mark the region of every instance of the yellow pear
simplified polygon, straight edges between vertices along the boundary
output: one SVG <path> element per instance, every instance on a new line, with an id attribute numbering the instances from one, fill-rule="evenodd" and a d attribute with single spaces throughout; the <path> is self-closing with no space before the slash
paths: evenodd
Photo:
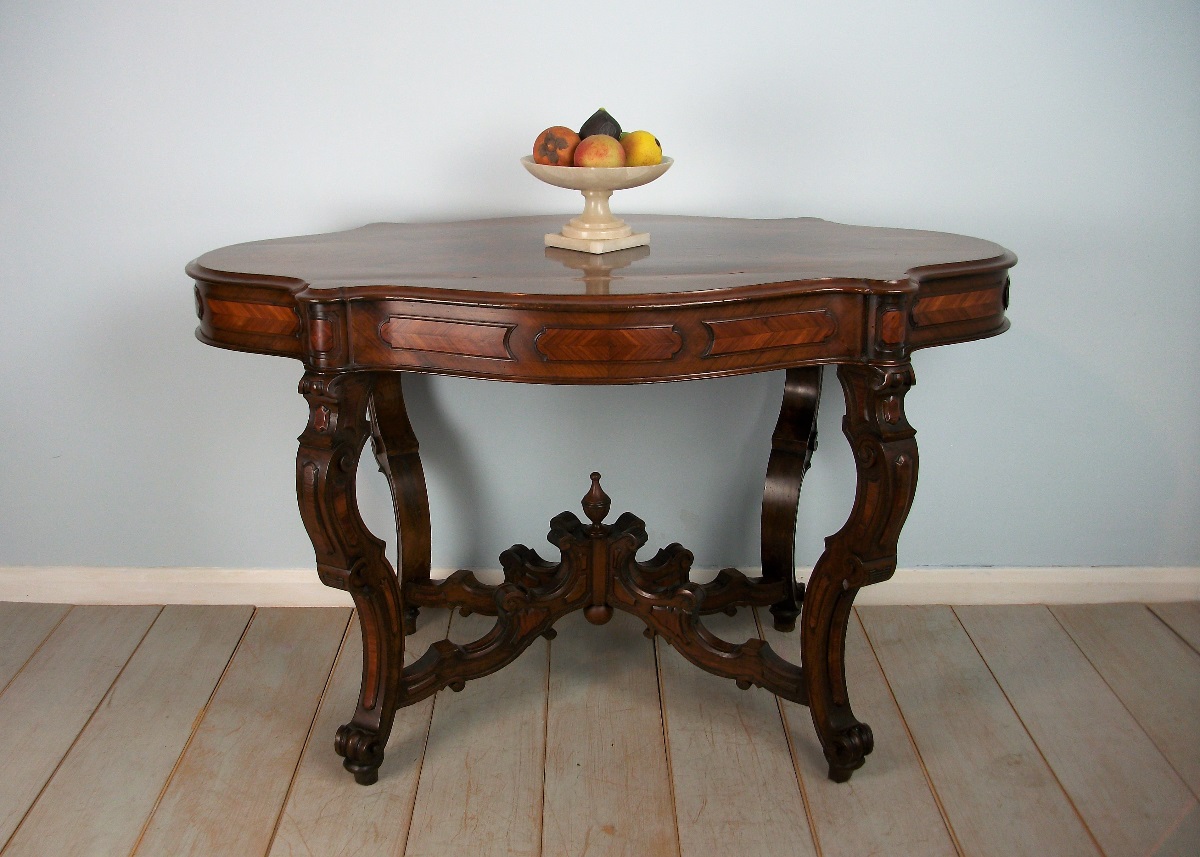
<path id="1" fill-rule="evenodd" d="M 626 166 L 642 166 L 655 165 L 662 162 L 662 150 L 661 145 L 654 135 L 644 130 L 638 130 L 621 135 L 621 144 L 625 151 L 626 157 Z"/>

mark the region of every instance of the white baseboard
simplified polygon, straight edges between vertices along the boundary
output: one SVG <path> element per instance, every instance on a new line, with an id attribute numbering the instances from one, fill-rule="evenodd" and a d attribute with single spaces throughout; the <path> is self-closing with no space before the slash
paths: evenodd
<path id="1" fill-rule="evenodd" d="M 0 567 L 0 601 L 87 604 L 251 604 L 259 606 L 351 606 L 349 594 L 321 585 L 314 569 L 138 568 L 50 567 Z M 864 588 L 855 600 L 857 605 L 1157 602 L 1200 600 L 1200 567 L 1121 567 L 961 568 L 900 568 L 889 582 Z M 480 579 L 498 579 L 498 572 L 480 573 Z M 700 582 L 710 577 L 698 572 L 693 576 Z"/>

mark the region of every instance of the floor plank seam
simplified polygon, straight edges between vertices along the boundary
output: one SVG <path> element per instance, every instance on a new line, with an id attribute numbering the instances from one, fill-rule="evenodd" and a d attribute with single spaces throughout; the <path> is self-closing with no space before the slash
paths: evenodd
<path id="1" fill-rule="evenodd" d="M 1028 727 L 1023 716 L 996 675 L 986 658 L 953 606 L 950 610 L 961 628 L 1015 716 L 1062 793 L 1099 854 L 1104 855 L 1105 851 L 1074 799 L 1061 780 L 1058 773 L 1048 759 L 1034 734 Z"/>
<path id="2" fill-rule="evenodd" d="M 937 788 L 910 728 L 903 710 L 892 686 L 891 680 L 883 666 L 870 635 L 856 607 L 853 611 L 882 676 L 889 695 L 898 713 L 901 725 L 904 730 L 939 813 L 955 850 L 960 857 L 969 857 L 952 824 Z"/>
<path id="3" fill-rule="evenodd" d="M 1173 624 L 1168 621 L 1156 610 L 1150 605 L 1146 603 L 1145 607 L 1163 624 L 1190 649 L 1200 655 L 1200 650 L 1179 631 Z"/>
<path id="4" fill-rule="evenodd" d="M 1192 793 L 1194 798 L 1200 801 L 1200 792 L 1192 788 L 1187 779 L 1174 763 L 1168 754 L 1155 738 L 1140 721 L 1135 713 L 1107 679 L 1084 648 L 1070 631 L 1066 624 L 1049 605 L 1044 605 L 1078 649 L 1101 680 L 1146 736 L 1150 742 L 1160 754 L 1176 775 Z"/>
<path id="5" fill-rule="evenodd" d="M 542 775 L 541 799 L 538 822 L 538 857 L 543 857 L 545 849 L 544 822 L 545 818 L 547 767 L 548 762 L 549 736 L 550 679 L 553 660 L 553 639 L 547 639 L 545 682 L 545 693 L 543 709 Z"/>
<path id="6" fill-rule="evenodd" d="M 158 612 L 148 626 L 105 691 L 100 698 L 40 788 L 37 794 L 29 804 L 13 831 L 0 849 L 0 855 L 15 838 L 28 817 L 43 795 L 82 736 L 110 695 L 131 661 L 162 614 L 164 608 L 160 606 Z"/>
<path id="7" fill-rule="evenodd" d="M 300 767 L 313 736 L 318 718 L 326 700 L 326 694 L 333 680 L 333 676 L 344 653 L 347 640 L 349 636 L 355 614 L 353 609 L 348 616 L 346 626 L 343 630 L 339 646 L 314 707 L 313 714 L 290 777 L 264 851 L 264 857 L 270 854 L 295 786 Z"/>
<path id="8" fill-rule="evenodd" d="M 432 725 L 438 703 L 445 698 L 445 687 L 435 693 L 429 707 L 429 712 L 424 732 L 424 739 L 421 753 L 416 765 L 417 769 L 414 774 L 411 802 L 408 811 L 408 821 L 404 828 L 403 840 L 395 853 L 399 855 L 406 855 L 408 851 L 408 845 L 411 840 L 412 825 L 416 815 L 416 810 L 419 801 L 421 781 L 427 755 Z M 455 608 L 451 607 L 446 619 L 445 639 L 450 639 L 455 615 Z"/>
<path id="9" fill-rule="evenodd" d="M 1194 800 L 1193 803 L 1180 809 L 1174 822 L 1165 829 L 1158 839 L 1146 852 L 1149 855 L 1156 855 L 1160 853 L 1163 845 L 1168 841 L 1191 812 L 1195 811 L 1196 803 Z"/>
<path id="10" fill-rule="evenodd" d="M 675 788 L 675 770 L 673 764 L 670 746 L 668 718 L 663 687 L 663 673 L 661 667 L 660 637 L 655 633 L 651 638 L 651 647 L 654 655 L 656 686 L 658 694 L 660 719 L 663 735 L 664 754 L 667 773 L 667 781 L 676 835 L 676 853 L 678 857 L 682 857 L 682 837 Z"/>
<path id="11" fill-rule="evenodd" d="M 258 612 L 256 606 L 252 611 L 217 680 L 203 705 L 194 719 L 188 735 L 158 793 L 141 827 L 129 853 L 129 857 L 134 857 L 140 848 L 151 823 L 161 804 L 163 799 L 191 745 L 200 726 L 204 720 L 211 704 L 223 682 Z"/>
<path id="12" fill-rule="evenodd" d="M 27 665 L 34 659 L 41 650 L 45 644 L 55 633 L 75 607 L 72 604 L 62 615 L 54 625 L 46 634 L 5 685 L 0 690 L 1 697 L 21 674 Z"/>
<path id="13" fill-rule="evenodd" d="M 814 812 L 810 800 L 802 772 L 802 767 L 789 726 L 789 722 L 782 697 L 773 694 L 777 711 L 800 795 L 814 847 L 815 857 L 823 857 L 824 854 Z M 759 638 L 766 640 L 764 627 L 759 609 L 751 608 Z"/>

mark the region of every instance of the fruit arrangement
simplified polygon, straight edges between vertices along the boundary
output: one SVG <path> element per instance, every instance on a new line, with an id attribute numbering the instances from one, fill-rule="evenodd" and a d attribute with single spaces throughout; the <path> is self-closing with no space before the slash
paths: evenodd
<path id="1" fill-rule="evenodd" d="M 623 132 L 619 124 L 604 108 L 599 108 L 580 128 L 577 132 L 565 126 L 553 126 L 544 130 L 534 142 L 533 159 L 536 163 L 555 166 L 598 167 L 648 166 L 661 163 L 663 158 L 661 145 L 651 132 L 642 130 Z"/>

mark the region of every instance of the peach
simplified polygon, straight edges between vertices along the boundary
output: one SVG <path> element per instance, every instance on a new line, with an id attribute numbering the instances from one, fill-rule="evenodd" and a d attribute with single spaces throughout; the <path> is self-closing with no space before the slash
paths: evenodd
<path id="1" fill-rule="evenodd" d="M 581 167 L 625 167 L 626 158 L 624 149 L 619 140 L 609 135 L 597 134 L 585 138 L 577 145 L 574 155 L 574 165 Z"/>
<path id="2" fill-rule="evenodd" d="M 579 135 L 573 130 L 564 126 L 553 126 L 543 131 L 536 139 L 533 150 L 533 156 L 535 163 L 560 166 L 572 166 L 574 153 L 580 141 Z"/>

